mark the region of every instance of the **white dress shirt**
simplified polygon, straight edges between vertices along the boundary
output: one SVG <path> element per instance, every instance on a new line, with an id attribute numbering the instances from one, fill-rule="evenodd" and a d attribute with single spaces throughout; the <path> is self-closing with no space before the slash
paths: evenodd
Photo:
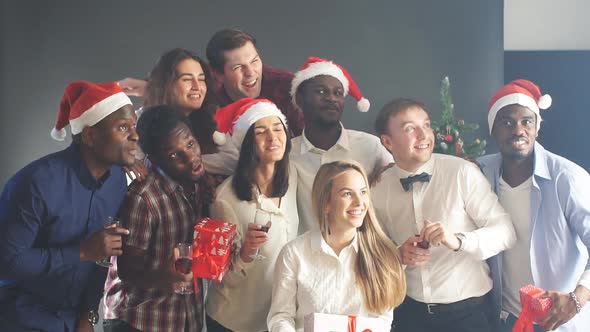
<path id="1" fill-rule="evenodd" d="M 510 215 L 512 219 L 518 240 L 513 248 L 502 253 L 503 264 L 502 283 L 502 309 L 503 309 L 518 317 L 521 309 L 519 290 L 522 287 L 529 284 L 534 284 L 530 263 L 530 256 L 529 252 L 530 248 L 531 240 L 530 224 L 531 220 L 530 215 L 531 195 L 532 177 L 527 180 L 518 186 L 513 188 L 500 177 L 498 194 L 500 203 Z"/>
<path id="2" fill-rule="evenodd" d="M 305 129 L 301 136 L 297 137 L 292 140 L 292 149 L 290 155 L 290 161 L 297 167 L 298 173 L 298 189 L 297 196 L 300 220 L 299 229 L 299 235 L 307 231 L 319 228 L 318 222 L 313 212 L 311 195 L 313 182 L 318 171 L 321 165 L 329 162 L 347 160 L 354 160 L 360 163 L 363 167 L 368 176 L 370 175 L 376 167 L 380 167 L 393 162 L 392 156 L 382 145 L 376 136 L 363 132 L 352 130 L 348 130 L 342 127 L 340 137 L 334 146 L 327 150 L 323 150 L 316 147 L 306 138 Z"/>
<path id="3" fill-rule="evenodd" d="M 424 221 L 441 222 L 450 232 L 465 234 L 464 250 L 456 252 L 447 248 L 443 245 L 430 248 L 431 260 L 423 267 L 406 266 L 408 296 L 418 301 L 429 303 L 452 303 L 472 297 L 479 297 L 489 292 L 493 286 L 485 259 L 513 246 L 516 240 L 515 233 L 510 217 L 501 206 L 485 177 L 475 164 L 453 156 L 433 154 L 430 160 L 414 173 L 407 172 L 395 165 L 383 173 L 380 181 L 371 192 L 378 219 L 390 238 L 399 245 L 403 244 L 408 238 L 420 233 L 424 225 Z M 430 174 L 432 179 L 427 183 L 415 182 L 409 193 L 403 190 L 400 179 L 423 172 Z"/>
<path id="4" fill-rule="evenodd" d="M 379 318 L 383 320 L 383 326 L 376 327 L 375 331 L 389 331 L 393 317 L 393 309 L 382 314 L 369 313 L 365 305 L 360 288 L 356 284 L 355 274 L 353 270 L 358 250 L 358 243 L 356 235 L 350 245 L 345 247 L 338 256 L 323 238 L 319 230 L 313 230 L 300 236 L 286 245 L 281 252 L 276 263 L 274 281 L 272 291 L 272 303 L 268 319 L 268 331 L 273 332 L 284 332 L 303 331 L 304 317 L 311 313 L 320 313 L 361 316 Z"/>
<path id="5" fill-rule="evenodd" d="M 236 224 L 238 233 L 236 254 L 233 258 L 231 270 L 224 276 L 222 283 L 211 283 L 206 305 L 207 314 L 222 325 L 234 331 L 250 332 L 267 331 L 266 320 L 270 307 L 274 268 L 277 257 L 282 247 L 297 236 L 298 218 L 296 200 L 297 174 L 295 168 L 291 165 L 289 177 L 289 189 L 281 200 L 280 209 L 271 199 L 261 194 L 258 201 L 242 201 L 237 198 L 232 188 L 231 183 L 233 176 L 228 178 L 217 188 L 216 199 L 211 208 L 211 214 L 213 218 Z M 245 234 L 249 223 L 254 222 L 257 206 L 266 211 L 272 213 L 271 218 L 272 224 L 268 232 L 267 242 L 260 248 L 260 253 L 267 258 L 246 263 L 240 257 L 241 240 Z"/>

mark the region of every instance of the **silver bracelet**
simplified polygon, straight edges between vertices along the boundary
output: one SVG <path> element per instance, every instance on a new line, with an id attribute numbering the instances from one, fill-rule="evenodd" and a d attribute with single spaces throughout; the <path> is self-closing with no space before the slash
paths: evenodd
<path id="1" fill-rule="evenodd" d="M 575 305 L 576 309 L 576 313 L 580 313 L 582 307 L 580 303 L 577 298 L 576 294 L 574 292 L 570 292 L 569 294 L 571 299 L 572 299 Z"/>

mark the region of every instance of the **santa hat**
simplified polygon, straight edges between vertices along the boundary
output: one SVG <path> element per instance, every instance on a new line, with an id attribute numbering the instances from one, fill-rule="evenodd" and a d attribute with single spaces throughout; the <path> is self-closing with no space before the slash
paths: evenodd
<path id="1" fill-rule="evenodd" d="M 320 75 L 326 75 L 331 76 L 339 80 L 343 87 L 345 95 L 350 94 L 357 102 L 357 109 L 362 112 L 366 112 L 369 110 L 370 104 L 368 100 L 364 98 L 358 87 L 346 69 L 339 65 L 329 60 L 317 57 L 309 57 L 300 70 L 296 72 L 292 81 L 290 93 L 295 105 L 295 100 L 297 89 L 301 83 L 307 80 Z"/>
<path id="2" fill-rule="evenodd" d="M 276 105 L 269 100 L 265 99 L 243 98 L 217 110 L 215 115 L 218 129 L 213 136 L 213 140 L 219 145 L 225 144 L 228 134 L 233 138 L 237 146 L 240 146 L 247 131 L 256 121 L 269 116 L 277 116 L 283 123 L 286 128 L 287 124 L 286 119 L 282 112 L 278 109 Z"/>
<path id="3" fill-rule="evenodd" d="M 61 100 L 55 127 L 51 130 L 51 137 L 61 141 L 65 139 L 66 134 L 65 127 L 70 123 L 72 135 L 80 134 L 84 127 L 94 125 L 115 111 L 126 105 L 132 105 L 131 101 L 125 94 L 116 82 L 97 83 L 93 83 L 85 81 L 76 81 L 68 84 Z"/>
<path id="4" fill-rule="evenodd" d="M 542 94 L 539 87 L 533 82 L 523 79 L 519 79 L 511 82 L 499 89 L 494 95 L 489 102 L 488 121 L 490 134 L 491 134 L 495 118 L 499 110 L 506 106 L 516 104 L 529 108 L 532 111 L 537 115 L 537 130 L 539 130 L 541 121 L 540 109 L 546 109 L 550 107 L 552 102 L 551 96 L 547 94 L 543 95 Z"/>

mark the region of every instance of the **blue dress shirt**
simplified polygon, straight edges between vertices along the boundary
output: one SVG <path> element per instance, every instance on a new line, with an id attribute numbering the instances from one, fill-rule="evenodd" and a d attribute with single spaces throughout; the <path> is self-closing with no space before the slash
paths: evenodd
<path id="1" fill-rule="evenodd" d="M 2 324 L 12 324 L 10 328 L 17 330 L 39 329 L 45 331 L 73 331 L 80 312 L 97 308 L 102 294 L 107 269 L 90 262 L 80 262 L 80 242 L 102 228 L 108 216 L 115 216 L 126 193 L 126 181 L 122 167 L 114 166 L 98 181 L 91 175 L 82 158 L 79 145 L 73 142 L 67 149 L 51 154 L 29 164 L 8 181 L 0 198 L 0 279 L 4 280 L 0 292 L 0 323 L 0 330 L 7 330 Z"/>
<path id="2" fill-rule="evenodd" d="M 530 221 L 531 241 L 529 253 L 531 270 L 535 285 L 543 289 L 568 293 L 580 285 L 590 289 L 590 262 L 589 258 L 590 242 L 590 175 L 583 168 L 568 160 L 545 150 L 538 142 L 534 145 L 534 170 L 531 191 Z M 498 193 L 502 159 L 500 154 L 483 156 L 478 160 L 494 191 Z M 493 295 L 495 310 L 499 317 L 502 295 L 502 260 L 500 254 L 488 260 L 494 283 Z M 571 320 L 555 331 L 590 332 L 590 306 L 586 306 Z"/>

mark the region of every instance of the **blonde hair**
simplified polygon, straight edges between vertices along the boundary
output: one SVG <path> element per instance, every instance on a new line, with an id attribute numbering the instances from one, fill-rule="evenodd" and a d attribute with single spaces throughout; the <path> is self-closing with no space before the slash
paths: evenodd
<path id="1" fill-rule="evenodd" d="M 399 253 L 392 241 L 385 234 L 376 218 L 369 194 L 368 210 L 361 227 L 357 228 L 357 234 L 359 249 L 354 268 L 357 284 L 360 288 L 366 305 L 370 312 L 381 314 L 398 306 L 403 302 L 406 294 L 406 280 Z M 326 239 L 330 233 L 328 219 L 324 211 L 330 200 L 335 177 L 348 170 L 355 170 L 361 174 L 368 188 L 369 184 L 366 174 L 361 165 L 354 161 L 335 161 L 321 166 L 316 175 L 312 189 L 313 210 L 319 222 L 322 234 Z"/>

